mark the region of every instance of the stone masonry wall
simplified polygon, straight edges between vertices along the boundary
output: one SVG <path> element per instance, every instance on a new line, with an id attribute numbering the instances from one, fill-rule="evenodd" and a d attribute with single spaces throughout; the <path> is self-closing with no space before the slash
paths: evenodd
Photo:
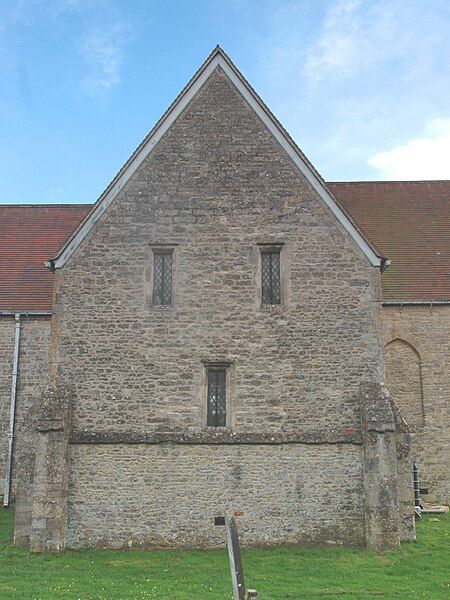
<path id="1" fill-rule="evenodd" d="M 207 442 L 212 432 L 205 427 L 206 389 L 204 361 L 229 361 L 227 445 L 214 446 L 214 455 L 229 457 L 219 469 L 224 479 L 234 457 L 245 473 L 254 465 L 258 474 L 283 469 L 279 461 L 291 451 L 263 449 L 264 469 L 255 452 L 237 442 L 247 435 L 263 446 L 272 437 L 323 444 L 317 468 L 310 470 L 315 502 L 329 511 L 325 520 L 334 518 L 339 503 L 331 499 L 324 481 L 335 481 L 334 471 L 355 473 L 355 453 L 342 452 L 340 468 L 334 460 L 324 460 L 339 451 L 325 445 L 340 442 L 361 443 L 361 403 L 358 390 L 362 381 L 383 382 L 384 372 L 381 331 L 377 320 L 380 297 L 380 276 L 220 70 L 213 75 L 147 158 L 62 270 L 56 272 L 51 364 L 52 380 L 74 389 L 72 441 L 88 439 L 102 447 L 73 449 L 69 515 L 72 544 L 81 543 L 83 527 L 95 531 L 95 542 L 108 539 L 121 515 L 93 515 L 93 502 L 113 502 L 119 483 L 109 465 L 115 464 L 125 478 L 125 489 L 142 478 L 149 465 L 149 456 L 164 451 L 137 445 L 158 435 Z M 270 307 L 260 305 L 259 243 L 281 243 L 283 305 Z M 174 248 L 174 302 L 172 307 L 151 306 L 152 245 L 171 244 Z M 208 451 L 184 444 L 169 477 L 171 466 L 159 461 L 152 476 L 160 483 L 184 489 L 187 468 L 196 456 L 207 461 Z M 196 476 L 189 479 L 189 489 L 203 510 L 206 505 L 202 463 L 197 460 Z M 275 506 L 280 492 L 273 477 L 270 489 L 273 496 L 265 504 L 267 519 L 278 519 Z M 131 510 L 125 514 L 122 534 L 143 531 Z M 164 512 L 159 525 L 159 536 L 171 533 L 175 514 Z M 354 536 L 355 525 L 339 520 L 338 534 L 343 540 Z M 253 540 L 266 535 L 268 526 L 254 518 Z M 307 535 L 321 537 L 323 529 L 312 516 Z M 220 505 L 217 486 L 208 501 L 215 507 Z M 125 450 L 114 446 L 132 439 L 138 444 Z M 344 489 L 355 490 L 354 482 L 343 478 Z M 245 498 L 245 488 L 236 490 L 235 499 Z M 131 497 L 143 499 L 139 484 Z M 307 445 L 298 454 L 313 452 Z M 252 505 L 256 516 L 259 499 Z M 91 459 L 96 468 L 85 468 Z M 313 468 L 305 457 L 306 470 Z"/>
<path id="2" fill-rule="evenodd" d="M 21 476 L 30 477 L 30 470 L 29 461 L 33 454 L 34 435 L 29 418 L 29 409 L 40 396 L 48 378 L 48 354 L 51 328 L 49 318 L 43 317 L 35 317 L 23 315 L 21 319 L 21 329 L 18 382 L 16 402 L 16 419 L 13 458 L 12 485 L 12 498 L 14 498 L 19 474 L 19 463 Z M 7 454 L 7 437 L 9 421 L 12 369 L 14 341 L 14 317 L 4 316 L 0 318 L 0 448 L 1 496 L 4 490 L 4 477 Z"/>
<path id="3" fill-rule="evenodd" d="M 203 425 L 199 413 L 204 403 L 202 360 L 229 360 L 234 363 L 235 406 L 231 406 L 236 430 L 340 430 L 359 427 L 361 415 L 357 399 L 360 381 L 383 379 L 382 347 L 375 318 L 380 291 L 379 274 L 370 264 L 246 104 L 223 75 L 214 75 L 118 196 L 77 252 L 56 276 L 55 343 L 54 365 L 59 377 L 74 383 L 77 397 L 73 414 L 74 430 L 123 431 L 124 427 L 143 432 L 176 428 L 195 430 Z M 284 306 L 261 307 L 258 286 L 258 242 L 284 242 L 282 257 L 285 283 Z M 174 256 L 174 307 L 152 307 L 148 293 L 151 264 L 150 245 L 176 244 Z"/>
<path id="4" fill-rule="evenodd" d="M 1 317 L 0 320 L 0 473 L 1 477 L 0 486 L 1 495 L 3 498 L 4 490 L 4 482 L 7 454 L 8 442 L 7 438 L 8 430 L 12 372 L 14 340 L 14 317 Z"/>
<path id="5" fill-rule="evenodd" d="M 404 307 L 383 307 L 382 314 L 385 344 L 399 339 L 413 347 L 420 358 L 420 369 L 423 399 L 423 420 L 413 416 L 418 413 L 418 409 L 406 411 L 402 415 L 408 424 L 408 417 L 412 414 L 413 428 L 411 437 L 412 443 L 410 453 L 412 459 L 417 457 L 419 464 L 421 488 L 429 488 L 429 495 L 422 497 L 426 501 L 450 504 L 450 417 L 448 404 L 450 395 L 450 306 L 406 306 Z M 386 361 L 387 372 L 392 368 L 390 378 L 396 381 L 391 398 L 396 402 L 396 392 L 411 389 L 411 381 L 415 382 L 418 377 L 411 377 L 415 355 L 412 349 L 409 355 L 400 351 L 397 355 L 411 357 L 403 367 L 397 358 L 388 354 Z M 409 395 L 412 403 L 416 400 L 417 392 Z M 398 344 L 400 350 L 406 346 Z M 419 386 L 415 385 L 414 390 Z"/>
<path id="6" fill-rule="evenodd" d="M 423 390 L 420 356 L 414 348 L 406 342 L 398 338 L 388 343 L 385 348 L 385 361 L 387 366 L 386 377 L 391 395 L 395 399 L 395 403 L 401 414 L 407 424 L 410 431 L 419 430 L 423 427 L 424 423 Z"/>
<path id="7" fill-rule="evenodd" d="M 348 445 L 292 445 L 227 446 L 127 445 L 72 445 L 69 493 L 68 547 L 97 546 L 125 547 L 130 545 L 211 547 L 225 545 L 225 529 L 214 525 L 214 516 L 223 516 L 226 509 L 230 508 L 244 514 L 238 517 L 242 544 L 276 545 L 282 543 L 364 545 L 364 521 L 361 447 Z"/>

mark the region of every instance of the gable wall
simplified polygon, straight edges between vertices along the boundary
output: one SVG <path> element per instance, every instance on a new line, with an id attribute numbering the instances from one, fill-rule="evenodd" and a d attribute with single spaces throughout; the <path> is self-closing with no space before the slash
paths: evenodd
<path id="1" fill-rule="evenodd" d="M 276 430 L 283 426 L 304 428 L 358 426 L 359 414 L 355 399 L 360 379 L 380 379 L 380 348 L 376 333 L 374 300 L 379 298 L 378 275 L 255 116 L 221 75 L 214 76 L 151 154 L 63 270 L 57 273 L 57 295 L 62 313 L 59 343 L 59 375 L 75 381 L 78 397 L 74 414 L 74 428 L 94 427 L 103 431 L 125 423 L 137 430 L 167 426 L 194 427 L 198 425 L 198 387 L 201 383 L 201 360 L 227 358 L 236 362 L 236 380 L 240 401 L 236 409 L 236 428 L 269 424 Z M 257 242 L 284 241 L 288 299 L 288 310 L 260 308 L 257 291 Z M 149 307 L 150 243 L 177 243 L 175 284 L 176 304 L 173 310 Z"/>
<path id="2" fill-rule="evenodd" d="M 276 542 L 300 540 L 303 530 L 317 544 L 328 540 L 363 543 L 364 520 L 359 387 L 362 380 L 383 381 L 381 337 L 376 320 L 380 297 L 379 272 L 373 267 L 223 75 L 216 72 L 159 143 L 62 270 L 56 272 L 51 360 L 53 380 L 75 390 L 68 510 L 68 545 L 103 543 L 118 545 L 135 532 L 144 544 L 155 541 L 135 529 L 137 511 L 150 486 L 155 507 L 167 503 L 164 463 L 154 457 L 171 459 L 172 514 L 161 514 L 156 535 L 172 544 L 177 510 L 189 520 L 180 543 L 195 544 L 194 527 L 203 526 L 208 543 L 215 544 L 210 511 L 248 503 L 246 486 L 261 466 L 259 444 L 267 445 L 265 494 L 259 489 L 251 505 L 269 519 L 279 509 Z M 218 434 L 204 427 L 205 384 L 202 360 L 231 360 L 232 420 L 235 437 L 228 437 L 223 450 L 217 450 L 228 434 Z M 258 242 L 283 242 L 286 307 L 260 307 L 258 287 Z M 150 307 L 150 244 L 178 244 L 175 251 L 175 302 L 172 308 Z M 325 515 L 324 523 L 335 518 L 334 483 L 352 478 L 353 493 L 348 495 L 345 520 L 332 532 L 318 525 L 317 514 Z M 203 455 L 218 452 L 227 456 L 218 468 L 218 488 L 204 488 Z M 307 503 L 294 491 L 313 464 L 322 465 Z M 192 466 L 188 485 L 202 499 L 189 514 L 176 491 L 186 485 L 186 470 Z M 247 516 L 254 532 L 245 535 L 252 544 L 270 534 L 256 512 Z M 277 509 L 277 483 L 281 471 L 289 484 L 289 501 Z M 109 499 L 115 516 L 97 519 L 92 507 Z M 302 520 L 289 531 L 289 510 L 304 510 Z M 144 486 L 135 484 L 144 470 L 148 473 Z M 245 435 L 251 437 L 253 446 L 240 446 Z M 240 486 L 233 481 L 236 468 L 242 474 Z M 125 518 L 121 529 L 114 525 L 118 514 Z M 83 538 L 83 531 L 93 531 L 91 542 Z M 147 531 L 157 527 L 149 514 Z M 330 451 L 329 444 L 342 446 L 341 451 Z M 296 444 L 289 450 L 282 442 L 287 440 Z M 119 468 L 124 474 L 119 483 L 115 478 Z M 169 444 L 157 445 L 162 436 Z M 175 461 L 170 443 L 177 448 Z M 301 445 L 315 443 L 314 450 Z"/>

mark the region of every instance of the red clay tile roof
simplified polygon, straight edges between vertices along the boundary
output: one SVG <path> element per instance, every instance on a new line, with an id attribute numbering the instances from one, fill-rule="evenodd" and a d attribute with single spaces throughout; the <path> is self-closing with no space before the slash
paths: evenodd
<path id="1" fill-rule="evenodd" d="M 366 236 L 384 256 L 391 260 L 391 264 L 382 275 L 383 301 L 423 301 L 450 300 L 450 180 L 438 181 L 396 182 L 356 182 L 326 183 L 330 190 L 346 211 L 354 220 Z"/>
<path id="2" fill-rule="evenodd" d="M 0 311 L 40 311 L 44 312 L 52 310 L 52 298 L 53 274 L 46 269 L 44 264 L 60 247 L 78 225 L 90 208 L 90 205 L 0 205 Z"/>
<path id="3" fill-rule="evenodd" d="M 430 181 L 426 182 L 336 182 L 327 184 L 334 196 L 371 242 L 385 256 L 392 261 L 390 266 L 382 275 L 383 300 L 410 301 L 423 301 L 450 300 L 450 181 Z M 0 209 L 0 311 L 51 311 L 53 275 L 43 264 L 54 255 L 90 210 L 91 205 L 2 205 Z"/>

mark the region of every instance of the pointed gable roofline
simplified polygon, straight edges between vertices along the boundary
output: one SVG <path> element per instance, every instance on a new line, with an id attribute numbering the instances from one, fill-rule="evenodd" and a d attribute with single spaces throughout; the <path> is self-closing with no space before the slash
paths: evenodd
<path id="1" fill-rule="evenodd" d="M 306 157 L 223 50 L 217 46 L 124 165 L 99 198 L 89 213 L 58 253 L 46 264 L 50 269 L 61 268 L 75 251 L 117 195 L 157 144 L 162 137 L 208 79 L 218 66 L 222 69 L 248 104 L 255 112 L 308 181 L 352 238 L 373 266 L 382 270 L 389 264 L 367 240 L 349 216 L 342 209 L 326 186 L 325 182 Z"/>

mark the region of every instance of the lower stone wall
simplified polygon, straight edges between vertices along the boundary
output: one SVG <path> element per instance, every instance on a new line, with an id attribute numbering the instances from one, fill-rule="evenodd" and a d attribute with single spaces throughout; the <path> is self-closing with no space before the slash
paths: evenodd
<path id="1" fill-rule="evenodd" d="M 388 346 L 386 363 L 388 386 L 391 380 L 391 399 L 399 404 L 400 413 L 412 430 L 411 439 L 410 457 L 419 461 L 420 485 L 430 492 L 422 497 L 426 502 L 450 504 L 450 413 L 449 409 L 450 387 L 450 306 L 384 306 L 382 312 L 382 316 L 385 342 Z M 402 394 L 409 398 L 410 406 L 402 413 L 402 405 L 406 400 L 396 397 Z M 422 407 L 416 400 L 420 392 Z M 389 376 L 389 368 L 394 371 Z"/>
<path id="2" fill-rule="evenodd" d="M 289 444 L 285 445 L 121 445 L 86 445 L 71 445 L 67 536 L 66 547 L 98 546 L 119 547 L 132 545 L 170 547 L 215 547 L 225 545 L 225 529 L 214 525 L 214 517 L 222 515 L 229 508 L 243 513 L 238 519 L 242 543 L 246 545 L 296 544 L 317 545 L 332 543 L 364 546 L 365 537 L 362 447 L 348 444 L 324 445 Z"/>

